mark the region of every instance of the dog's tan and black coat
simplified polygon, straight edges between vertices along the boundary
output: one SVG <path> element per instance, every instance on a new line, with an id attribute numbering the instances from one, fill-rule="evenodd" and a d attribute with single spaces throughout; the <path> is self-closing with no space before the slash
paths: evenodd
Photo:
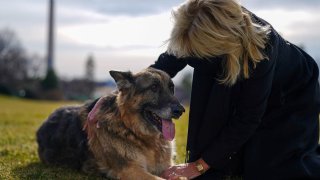
<path id="1" fill-rule="evenodd" d="M 174 135 L 174 127 L 171 119 L 180 117 L 184 110 L 174 95 L 174 86 L 170 78 L 166 73 L 152 68 L 149 68 L 136 74 L 125 72 L 110 71 L 111 75 L 117 83 L 118 91 L 112 94 L 78 107 L 64 107 L 57 110 L 49 116 L 37 132 L 37 139 L 39 146 L 38 150 L 41 161 L 48 164 L 52 164 L 65 165 L 83 170 L 89 172 L 100 172 L 111 178 L 118 179 L 162 179 L 158 177 L 166 168 L 172 165 L 173 149 L 171 141 Z"/>

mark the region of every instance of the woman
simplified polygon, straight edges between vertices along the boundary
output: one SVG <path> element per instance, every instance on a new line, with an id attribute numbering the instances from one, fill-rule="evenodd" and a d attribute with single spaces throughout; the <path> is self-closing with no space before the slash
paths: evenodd
<path id="1" fill-rule="evenodd" d="M 314 60 L 306 53 L 298 47 L 285 40 L 265 21 L 256 16 L 244 8 L 235 0 L 189 0 L 174 12 L 175 23 L 168 46 L 167 52 L 161 55 L 152 67 L 166 71 L 172 77 L 187 65 L 194 67 L 191 103 L 190 108 L 187 150 L 188 154 L 188 163 L 171 167 L 162 174 L 165 179 L 220 179 L 226 176 L 238 175 L 250 180 L 275 179 L 320 179 L 320 153 L 317 149 L 319 134 L 319 102 L 318 67 Z"/>

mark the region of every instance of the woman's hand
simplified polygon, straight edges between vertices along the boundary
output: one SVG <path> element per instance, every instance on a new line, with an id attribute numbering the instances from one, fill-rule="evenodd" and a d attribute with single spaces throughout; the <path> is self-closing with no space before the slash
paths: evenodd
<path id="1" fill-rule="evenodd" d="M 186 164 L 181 164 L 173 166 L 169 168 L 162 173 L 162 177 L 169 180 L 175 180 L 184 179 L 182 180 L 192 179 L 201 175 L 199 171 L 196 168 L 194 163 L 188 163 Z"/>
<path id="2" fill-rule="evenodd" d="M 169 168 L 162 173 L 162 178 L 164 178 L 170 180 L 183 180 L 192 179 L 197 177 L 201 175 L 201 174 L 197 167 L 196 168 L 197 164 L 203 165 L 201 166 L 204 168 L 203 172 L 210 168 L 209 167 L 202 159 L 199 159 L 198 161 L 190 163 L 176 165 Z"/>

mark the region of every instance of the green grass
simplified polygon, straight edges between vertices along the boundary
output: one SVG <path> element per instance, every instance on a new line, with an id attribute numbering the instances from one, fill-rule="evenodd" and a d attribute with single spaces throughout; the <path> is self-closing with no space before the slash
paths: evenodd
<path id="1" fill-rule="evenodd" d="M 65 168 L 59 167 L 46 166 L 40 162 L 37 153 L 37 146 L 35 138 L 35 132 L 41 124 L 53 110 L 60 106 L 73 104 L 70 102 L 61 102 L 39 101 L 26 100 L 10 97 L 0 96 L 0 179 L 98 179 L 98 177 L 88 176 L 80 172 Z M 176 122 L 176 131 L 177 163 L 184 162 L 187 127 L 187 117 L 188 113 L 185 113 L 181 119 Z"/>
<path id="2" fill-rule="evenodd" d="M 187 136 L 188 126 L 188 120 L 189 110 L 190 109 L 186 108 L 186 112 L 181 116 L 179 120 L 175 121 L 176 133 L 175 139 L 176 143 L 176 148 L 177 156 L 176 163 L 185 163 L 186 149 Z"/>

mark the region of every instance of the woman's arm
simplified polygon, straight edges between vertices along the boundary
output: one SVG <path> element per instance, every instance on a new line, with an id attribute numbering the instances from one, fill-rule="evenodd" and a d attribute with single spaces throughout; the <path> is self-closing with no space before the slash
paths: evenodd
<path id="1" fill-rule="evenodd" d="M 151 67 L 164 71 L 169 74 L 171 78 L 172 78 L 187 65 L 187 63 L 185 59 L 180 59 L 175 57 L 175 56 L 167 54 L 168 53 L 164 53 L 160 55 L 158 59 L 154 64 L 149 67 Z"/>

